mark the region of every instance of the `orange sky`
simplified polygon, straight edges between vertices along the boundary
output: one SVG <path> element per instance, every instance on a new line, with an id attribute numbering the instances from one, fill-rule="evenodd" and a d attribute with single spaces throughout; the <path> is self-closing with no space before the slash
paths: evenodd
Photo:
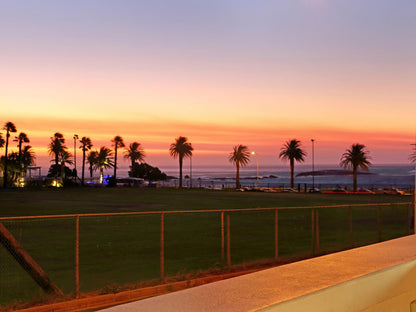
<path id="1" fill-rule="evenodd" d="M 157 166 L 174 166 L 178 162 L 169 156 L 168 150 L 169 146 L 178 135 L 186 135 L 194 147 L 194 165 L 228 165 L 227 157 L 235 144 L 244 144 L 258 153 L 261 164 L 266 165 L 283 165 L 277 156 L 282 145 L 286 140 L 294 138 L 301 140 L 304 147 L 308 154 L 305 163 L 311 163 L 311 138 L 315 138 L 315 163 L 337 166 L 342 153 L 353 143 L 359 142 L 366 145 L 375 164 L 396 163 L 408 163 L 408 156 L 412 150 L 410 144 L 414 138 L 413 134 L 405 131 L 400 132 L 386 131 L 354 131 L 329 127 L 321 128 L 317 126 L 304 129 L 266 125 L 248 126 L 226 125 L 220 123 L 162 122 L 155 122 L 109 121 L 61 119 L 29 119 L 16 117 L 14 121 L 19 130 L 28 134 L 39 158 L 40 163 L 44 166 L 48 165 L 47 148 L 51 136 L 57 131 L 63 133 L 70 151 L 73 152 L 73 133 L 82 136 L 89 136 L 92 140 L 95 148 L 102 146 L 111 146 L 111 139 L 116 135 L 122 135 L 126 144 L 137 141 L 142 144 L 146 152 L 146 161 Z M 126 160 L 121 160 L 124 165 L 128 164 Z M 77 150 L 78 158 L 82 153 Z"/>
<path id="2" fill-rule="evenodd" d="M 311 137 L 316 140 L 316 163 L 337 165 L 342 154 L 352 143 L 366 144 L 375 163 L 407 163 L 415 133 L 416 97 L 414 82 L 416 75 L 416 23 L 412 12 L 416 12 L 416 4 L 411 2 L 398 6 L 387 0 L 379 0 L 376 5 L 359 1 L 345 3 L 334 1 L 264 1 L 234 5 L 220 1 L 194 3 L 174 0 L 167 5 L 126 0 L 123 6 L 114 0 L 98 4 L 92 1 L 26 3 L 23 9 L 19 3 L 4 4 L 0 28 L 8 30 L 0 34 L 3 49 L 0 58 L 0 105 L 3 113 L 0 122 L 14 121 L 19 130 L 27 133 L 41 161 L 45 156 L 50 137 L 57 131 L 63 132 L 70 147 L 73 134 L 91 137 L 95 147 L 108 146 L 115 135 L 121 135 L 127 143 L 138 141 L 146 149 L 148 163 L 161 166 L 177 164 L 168 154 L 169 146 L 179 134 L 188 137 L 195 147 L 194 164 L 227 164 L 227 155 L 235 144 L 243 144 L 258 152 L 260 162 L 269 164 L 282 163 L 277 158 L 280 147 L 288 139 L 299 138 L 309 154 L 311 149 Z"/>

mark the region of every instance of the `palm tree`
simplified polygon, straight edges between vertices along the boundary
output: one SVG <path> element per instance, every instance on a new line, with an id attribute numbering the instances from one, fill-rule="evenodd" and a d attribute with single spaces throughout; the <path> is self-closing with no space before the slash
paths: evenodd
<path id="1" fill-rule="evenodd" d="M 95 165 L 97 161 L 96 161 L 98 156 L 98 152 L 96 151 L 90 151 L 90 152 L 87 158 L 87 162 L 89 163 L 89 167 L 90 177 L 91 179 L 93 176 L 93 172 L 95 169 Z"/>
<path id="2" fill-rule="evenodd" d="M 300 141 L 296 139 L 292 139 L 292 140 L 286 142 L 281 149 L 281 151 L 278 157 L 284 160 L 289 160 L 290 164 L 290 183 L 292 189 L 294 186 L 294 165 L 295 161 L 299 162 L 303 162 L 306 155 L 306 153 L 301 147 Z"/>
<path id="3" fill-rule="evenodd" d="M 78 148 L 82 149 L 83 154 L 82 165 L 82 177 L 81 182 L 82 180 L 82 185 L 84 185 L 84 176 L 85 168 L 86 152 L 90 150 L 91 149 L 93 145 L 90 138 L 85 136 L 80 140 L 81 146 Z"/>
<path id="4" fill-rule="evenodd" d="M 1 132 L 0 135 L 0 148 L 2 148 L 4 146 L 5 142 L 3 138 Z"/>
<path id="5" fill-rule="evenodd" d="M 21 132 L 16 138 L 15 136 L 14 142 L 18 142 L 18 150 L 19 148 L 18 155 L 18 165 L 22 170 L 22 147 L 23 143 L 29 143 L 30 141 L 28 137 L 25 133 Z"/>
<path id="6" fill-rule="evenodd" d="M 233 152 L 230 153 L 229 157 L 229 161 L 235 164 L 236 168 L 236 188 L 237 190 L 240 186 L 239 179 L 239 171 L 240 167 L 243 167 L 247 165 L 249 161 L 250 154 L 248 150 L 248 147 L 244 145 L 237 145 L 233 147 Z"/>
<path id="7" fill-rule="evenodd" d="M 132 142 L 126 150 L 124 154 L 125 159 L 130 159 L 131 161 L 131 169 L 133 170 L 134 165 L 136 161 L 143 162 L 144 162 L 145 153 L 140 143 L 136 142 Z"/>
<path id="8" fill-rule="evenodd" d="M 114 176 L 114 181 L 116 181 L 117 162 L 117 151 L 119 147 L 125 147 L 125 145 L 122 137 L 120 136 L 115 136 L 112 140 L 111 142 L 113 143 L 115 153 L 114 162 L 114 173 L 113 178 Z"/>
<path id="9" fill-rule="evenodd" d="M 416 147 L 415 145 L 415 149 L 409 156 L 409 161 L 413 162 L 414 163 L 416 159 Z M 414 145 L 416 144 L 411 144 Z M 0 146 L 1 148 L 1 144 Z"/>
<path id="10" fill-rule="evenodd" d="M 66 178 L 65 173 L 66 164 L 73 164 L 72 160 L 70 159 L 72 156 L 68 151 L 64 150 L 59 155 L 59 160 L 61 168 L 61 178 L 63 182 Z"/>
<path id="11" fill-rule="evenodd" d="M 95 164 L 96 168 L 100 168 L 100 184 L 103 184 L 103 172 L 104 168 L 110 168 L 114 166 L 113 162 L 111 161 L 110 157 L 112 153 L 111 149 L 104 146 L 100 148 L 100 150 L 97 155 Z"/>
<path id="12" fill-rule="evenodd" d="M 49 147 L 48 152 L 49 150 L 49 155 L 54 156 L 54 158 L 55 166 L 58 167 L 59 163 L 59 155 L 67 149 L 66 145 L 65 144 L 65 140 L 62 134 L 58 132 L 54 134 L 54 136 L 50 138 L 51 142 L 49 143 Z"/>
<path id="13" fill-rule="evenodd" d="M 21 152 L 21 163 L 23 166 L 23 172 L 26 172 L 28 166 L 34 165 L 34 161 L 36 157 L 34 152 L 31 146 L 29 145 L 25 145 L 27 146 L 24 146 L 22 151 Z"/>
<path id="14" fill-rule="evenodd" d="M 6 135 L 5 154 L 4 172 L 3 175 L 3 187 L 5 188 L 7 187 L 7 183 L 8 157 L 8 148 L 10 133 L 12 133 L 17 132 L 16 127 L 12 122 L 6 122 L 6 123 L 3 128 L 5 131 L 6 129 Z"/>
<path id="15" fill-rule="evenodd" d="M 348 168 L 352 169 L 353 173 L 353 191 L 356 192 L 357 188 L 357 176 L 358 168 L 368 171 L 371 164 L 369 154 L 369 152 L 365 150 L 366 146 L 358 143 L 352 145 L 350 149 L 349 149 L 342 155 L 340 165 L 346 169 Z"/>
<path id="16" fill-rule="evenodd" d="M 179 159 L 179 188 L 182 188 L 182 176 L 183 158 L 186 157 L 192 157 L 192 153 L 193 149 L 192 144 L 188 142 L 186 137 L 179 136 L 179 137 L 175 139 L 175 143 L 171 143 L 169 151 L 170 151 L 170 155 L 175 158 L 178 157 Z"/>

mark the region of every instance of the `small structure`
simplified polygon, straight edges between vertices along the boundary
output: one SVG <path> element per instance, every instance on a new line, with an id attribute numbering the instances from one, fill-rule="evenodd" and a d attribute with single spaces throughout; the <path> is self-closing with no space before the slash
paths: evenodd
<path id="1" fill-rule="evenodd" d="M 34 178 L 35 179 L 40 179 L 41 177 L 41 167 L 39 166 L 29 166 L 27 167 L 26 178 L 30 180 L 30 179 Z M 34 170 L 35 174 L 32 175 L 32 170 L 33 172 Z M 38 173 L 36 176 L 36 170 L 37 172 L 38 170 L 37 174 Z"/>

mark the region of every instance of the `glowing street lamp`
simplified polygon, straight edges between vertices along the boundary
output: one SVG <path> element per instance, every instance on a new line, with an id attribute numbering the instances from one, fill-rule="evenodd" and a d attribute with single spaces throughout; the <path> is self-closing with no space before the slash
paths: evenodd
<path id="1" fill-rule="evenodd" d="M 251 152 L 252 155 L 256 155 L 257 165 L 257 188 L 259 185 L 259 164 L 258 155 L 257 153 L 253 151 L 254 152 Z"/>

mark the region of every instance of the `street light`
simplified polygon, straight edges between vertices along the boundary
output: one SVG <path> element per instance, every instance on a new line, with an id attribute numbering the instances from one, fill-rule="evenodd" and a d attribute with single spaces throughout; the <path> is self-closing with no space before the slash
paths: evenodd
<path id="1" fill-rule="evenodd" d="M 312 186 L 312 190 L 313 192 L 315 191 L 314 180 L 314 141 L 316 140 L 312 139 L 311 138 L 312 146 L 312 182 L 313 182 Z"/>
<path id="2" fill-rule="evenodd" d="M 190 157 L 190 189 L 192 189 L 192 154 Z"/>
<path id="3" fill-rule="evenodd" d="M 74 134 L 73 138 L 74 140 L 74 179 L 76 182 L 77 174 L 76 157 L 76 140 L 79 138 L 77 134 Z"/>
<path id="4" fill-rule="evenodd" d="M 257 187 L 259 187 L 259 164 L 258 155 L 257 153 L 253 151 L 251 154 L 254 155 L 256 155 L 257 165 Z"/>
<path id="5" fill-rule="evenodd" d="M 415 161 L 415 173 L 414 190 L 414 220 L 413 218 L 414 226 L 414 233 L 416 233 L 416 137 L 415 139 L 415 144 L 410 144 L 415 146 L 414 157 L 415 155 L 414 163 Z"/>

